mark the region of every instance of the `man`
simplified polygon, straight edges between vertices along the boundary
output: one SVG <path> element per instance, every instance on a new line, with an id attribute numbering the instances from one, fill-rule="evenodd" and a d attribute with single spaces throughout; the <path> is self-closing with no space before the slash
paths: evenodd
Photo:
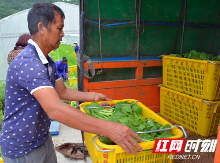
<path id="1" fill-rule="evenodd" d="M 75 46 L 75 53 L 77 54 L 79 50 L 79 47 L 77 42 L 76 41 L 74 42 Z"/>
<path id="2" fill-rule="evenodd" d="M 64 56 L 62 60 L 58 60 L 56 63 L 56 68 L 58 73 L 61 78 L 63 78 L 63 82 L 67 82 L 65 81 L 68 80 L 69 74 L 68 73 L 68 69 L 67 58 L 65 57 Z"/>
<path id="3" fill-rule="evenodd" d="M 2 152 L 2 156 L 5 163 L 53 163 L 57 161 L 51 136 L 49 132 L 50 123 L 50 119 L 60 122 L 70 127 L 80 130 L 101 135 L 108 137 L 123 148 L 128 153 L 137 153 L 136 149 L 142 152 L 142 149 L 136 141 L 132 137 L 136 138 L 140 142 L 142 141 L 140 137 L 128 127 L 122 124 L 103 120 L 92 117 L 69 105 L 62 102 L 61 99 L 72 101 L 103 101 L 110 100 L 103 94 L 92 92 L 80 92 L 66 87 L 57 72 L 55 64 L 49 56 L 48 58 L 48 53 L 54 49 L 58 48 L 63 36 L 64 19 L 65 17 L 63 11 L 58 7 L 50 3 L 35 3 L 28 14 L 28 27 L 32 37 L 25 49 L 19 54 L 9 66 L 6 79 L 5 94 L 5 112 L 0 140 Z"/>

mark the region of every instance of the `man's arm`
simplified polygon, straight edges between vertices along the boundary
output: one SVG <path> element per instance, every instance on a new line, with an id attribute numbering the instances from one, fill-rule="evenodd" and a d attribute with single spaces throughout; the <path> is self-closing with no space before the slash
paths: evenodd
<path id="1" fill-rule="evenodd" d="M 98 134 L 109 137 L 113 141 L 117 144 L 121 146 L 127 153 L 131 153 L 138 154 L 134 147 L 136 147 L 137 150 L 142 151 L 142 149 L 136 141 L 132 137 L 136 138 L 140 142 L 142 142 L 141 138 L 133 131 L 128 127 L 122 124 L 116 122 L 112 122 L 95 118 L 86 114 L 75 108 L 62 102 L 59 97 L 56 91 L 52 88 L 43 88 L 34 92 L 33 94 L 39 102 L 45 111 L 52 120 L 58 121 L 70 127 L 87 132 L 91 133 Z M 75 91 L 76 95 L 74 96 L 75 100 L 95 100 L 96 96 L 87 92 L 81 92 Z M 90 97 L 85 97 L 88 95 Z"/>
<path id="2" fill-rule="evenodd" d="M 57 80 L 55 84 L 55 89 L 60 98 L 61 99 L 69 101 L 107 101 L 111 100 L 104 95 L 99 93 L 91 92 L 83 92 L 71 89 L 72 88 L 67 88 L 64 84 L 62 80 Z"/>

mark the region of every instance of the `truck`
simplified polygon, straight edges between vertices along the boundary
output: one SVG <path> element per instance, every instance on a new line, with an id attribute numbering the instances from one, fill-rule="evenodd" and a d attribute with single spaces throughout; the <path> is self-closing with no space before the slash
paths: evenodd
<path id="1" fill-rule="evenodd" d="M 216 0 L 211 1 L 199 0 L 182 0 L 178 1 L 174 0 L 169 0 L 165 1 L 159 0 L 113 0 L 109 1 L 105 0 L 80 0 L 80 53 L 79 57 L 80 61 L 78 72 L 78 89 L 82 91 L 93 92 L 100 92 L 115 100 L 126 99 L 136 99 L 141 101 L 142 103 L 155 112 L 160 112 L 160 93 L 158 85 L 163 83 L 162 64 L 162 56 L 169 54 L 183 54 L 193 50 L 218 55 L 220 47 L 220 1 Z M 83 57 L 88 56 L 94 67 L 95 71 L 91 72 Z M 88 77 L 83 76 L 83 68 L 89 72 L 90 76 Z"/>

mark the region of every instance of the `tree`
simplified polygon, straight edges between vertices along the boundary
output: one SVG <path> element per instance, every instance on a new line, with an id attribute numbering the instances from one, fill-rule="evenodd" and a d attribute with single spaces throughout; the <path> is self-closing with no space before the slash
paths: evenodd
<path id="1" fill-rule="evenodd" d="M 16 13 L 26 9 L 31 8 L 31 7 L 34 3 L 38 1 L 39 2 L 47 2 L 51 3 L 58 2 L 63 2 L 79 5 L 79 0 L 1 0 L 0 3 L 0 19 L 4 18 L 8 16 Z"/>

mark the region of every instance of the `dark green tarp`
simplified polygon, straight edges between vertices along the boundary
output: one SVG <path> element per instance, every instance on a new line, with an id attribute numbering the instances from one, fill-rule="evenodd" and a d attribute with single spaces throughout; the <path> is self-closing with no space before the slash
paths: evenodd
<path id="1" fill-rule="evenodd" d="M 143 30 L 143 23 L 145 24 L 144 33 L 140 37 L 140 56 L 157 56 L 162 54 L 177 53 L 181 53 L 182 27 L 184 15 L 184 8 L 185 0 L 142 0 L 141 15 L 141 25 L 140 34 Z M 101 33 L 102 39 L 102 53 L 104 58 L 115 57 L 136 57 L 137 51 L 137 42 L 138 34 L 136 27 L 135 0 L 100 0 Z M 220 31 L 220 0 L 214 0 L 210 1 L 204 0 L 188 0 L 187 7 L 185 32 L 183 54 L 193 49 L 199 52 L 203 52 L 215 54 L 217 55 L 219 47 Z M 93 58 L 100 58 L 99 22 L 98 0 L 84 0 L 84 8 L 86 21 L 85 54 Z M 137 0 L 137 15 L 138 17 L 139 5 L 139 0 Z"/>

